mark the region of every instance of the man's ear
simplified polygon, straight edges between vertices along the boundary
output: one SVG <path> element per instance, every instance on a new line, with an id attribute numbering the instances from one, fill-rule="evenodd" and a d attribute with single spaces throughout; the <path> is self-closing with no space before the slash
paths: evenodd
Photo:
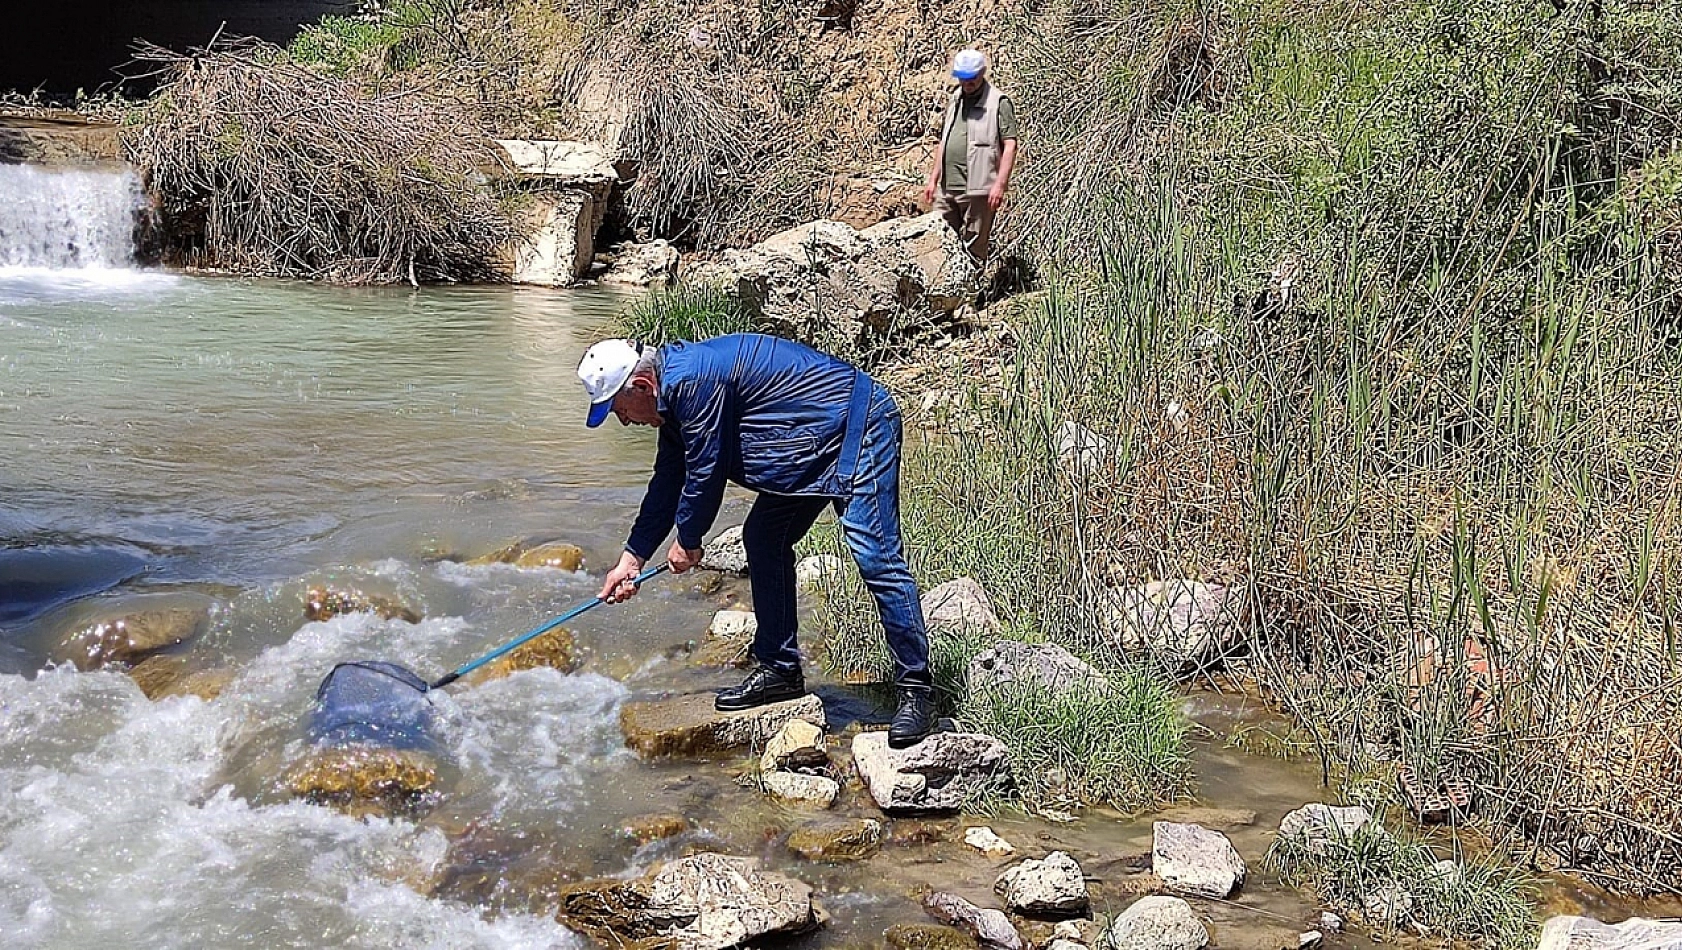
<path id="1" fill-rule="evenodd" d="M 655 392 L 655 385 L 653 379 L 648 375 L 644 374 L 640 374 L 633 377 L 629 383 L 629 388 L 643 395 L 653 395 Z"/>

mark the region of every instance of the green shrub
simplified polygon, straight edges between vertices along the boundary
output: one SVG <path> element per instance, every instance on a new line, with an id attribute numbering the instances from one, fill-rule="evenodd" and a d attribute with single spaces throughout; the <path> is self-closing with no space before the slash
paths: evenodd
<path id="1" fill-rule="evenodd" d="M 652 345 L 661 345 L 675 341 L 698 341 L 731 333 L 757 330 L 754 320 L 734 296 L 722 288 L 710 285 L 689 286 L 682 285 L 674 289 L 658 291 L 640 299 L 624 312 L 615 323 L 614 333 Z"/>

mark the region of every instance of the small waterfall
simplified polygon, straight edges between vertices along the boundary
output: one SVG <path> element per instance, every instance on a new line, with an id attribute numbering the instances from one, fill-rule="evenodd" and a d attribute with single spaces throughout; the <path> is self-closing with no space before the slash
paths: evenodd
<path id="1" fill-rule="evenodd" d="M 57 270 L 114 269 L 134 266 L 136 217 L 144 206 L 144 195 L 138 176 L 131 170 L 56 168 L 25 164 L 0 164 L 0 269 L 23 268 Z"/>

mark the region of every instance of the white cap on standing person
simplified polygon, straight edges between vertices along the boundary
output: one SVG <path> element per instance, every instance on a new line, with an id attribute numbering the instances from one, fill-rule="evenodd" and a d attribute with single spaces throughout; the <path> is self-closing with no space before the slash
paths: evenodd
<path id="1" fill-rule="evenodd" d="M 952 76 L 957 79 L 965 81 L 977 78 L 985 71 L 987 64 L 984 54 L 978 50 L 972 49 L 965 49 L 958 52 L 954 58 L 952 68 Z"/>
<path id="2" fill-rule="evenodd" d="M 588 427 L 598 427 L 611 411 L 614 398 L 622 389 L 633 373 L 643 350 L 643 345 L 627 339 L 609 339 L 597 343 L 587 349 L 579 365 L 578 372 L 591 404 L 586 423 Z"/>

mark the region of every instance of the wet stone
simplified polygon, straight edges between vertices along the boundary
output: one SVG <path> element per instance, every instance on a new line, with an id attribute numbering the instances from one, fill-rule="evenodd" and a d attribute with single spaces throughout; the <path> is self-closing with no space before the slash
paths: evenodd
<path id="1" fill-rule="evenodd" d="M 562 542 L 547 542 L 531 545 L 521 541 L 506 546 L 492 553 L 469 559 L 465 563 L 471 566 L 484 566 L 494 564 L 508 564 L 524 568 L 542 568 L 575 571 L 582 569 L 585 553 L 578 546 Z"/>
<path id="2" fill-rule="evenodd" d="M 371 594 L 353 589 L 322 587 L 312 587 L 306 592 L 305 615 L 310 622 L 322 622 L 338 616 L 356 613 L 374 613 L 387 620 L 399 620 L 411 624 L 420 622 L 423 615 L 392 598 L 378 594 Z"/>
<path id="3" fill-rule="evenodd" d="M 1095 946 L 1093 950 L 1199 950 L 1210 942 L 1208 931 L 1187 902 L 1177 897 L 1149 896 L 1136 901 L 1119 914 Z"/>
<path id="4" fill-rule="evenodd" d="M 118 607 L 76 629 L 62 639 L 53 653 L 55 661 L 72 663 L 80 670 L 91 670 L 114 664 L 134 664 L 155 653 L 190 642 L 202 634 L 209 621 L 210 605 L 207 600 L 202 606 L 173 606 L 156 609 L 128 609 Z"/>
<path id="5" fill-rule="evenodd" d="M 827 809 L 835 801 L 840 791 L 839 783 L 825 776 L 776 771 L 761 774 L 761 782 L 767 794 L 781 801 Z"/>
<path id="6" fill-rule="evenodd" d="M 713 668 L 737 667 L 744 668 L 751 664 L 750 650 L 757 625 L 753 612 L 738 610 L 719 610 L 715 615 L 693 655 L 692 662 L 699 666 Z"/>
<path id="7" fill-rule="evenodd" d="M 621 709 L 620 724 L 628 746 L 644 758 L 691 757 L 714 757 L 762 747 L 790 720 L 801 719 L 823 729 L 827 724 L 821 700 L 814 695 L 738 712 L 720 712 L 714 709 L 712 694 L 697 694 L 666 700 L 626 703 Z"/>
<path id="8" fill-rule="evenodd" d="M 826 768 L 830 765 L 826 745 L 824 730 L 803 719 L 791 719 L 780 728 L 767 745 L 761 757 L 760 765 L 763 772 Z"/>
<path id="9" fill-rule="evenodd" d="M 329 805 L 353 815 L 410 815 L 432 804 L 439 781 L 438 765 L 431 756 L 419 751 L 353 745 L 314 750 L 287 770 L 280 783 L 289 795 L 312 803 Z"/>
<path id="10" fill-rule="evenodd" d="M 832 819 L 815 822 L 797 828 L 790 833 L 787 844 L 790 850 L 810 860 L 842 861 L 859 860 L 869 857 L 879 849 L 883 834 L 882 824 L 874 819 Z"/>
<path id="11" fill-rule="evenodd" d="M 1000 910 L 980 907 L 956 895 L 937 891 L 925 896 L 923 903 L 925 910 L 936 920 L 956 927 L 975 938 L 981 946 L 995 950 L 1024 950 L 1025 943 L 1008 917 Z"/>
<path id="12" fill-rule="evenodd" d="M 663 938 L 664 944 L 682 950 L 720 950 L 763 938 L 809 931 L 821 924 L 807 885 L 795 879 L 759 870 L 755 860 L 704 852 L 668 863 L 643 878 L 627 881 L 613 879 L 589 881 L 565 889 L 560 898 L 558 916 L 563 923 L 614 946 Z"/>
<path id="13" fill-rule="evenodd" d="M 1067 916 L 1084 913 L 1090 904 L 1082 869 L 1074 859 L 1064 851 L 1055 851 L 1042 860 L 1029 859 L 1011 868 L 999 876 L 995 883 L 995 891 L 1003 896 L 1008 908 L 1020 914 L 1043 916 Z"/>
<path id="14" fill-rule="evenodd" d="M 576 641 L 572 633 L 564 628 L 558 628 L 529 641 L 470 674 L 466 682 L 477 684 L 506 677 L 516 672 L 541 668 L 552 668 L 567 673 L 573 672 L 578 664 Z"/>
<path id="15" fill-rule="evenodd" d="M 887 928 L 885 935 L 886 945 L 893 950 L 976 950 L 978 944 L 974 937 L 955 928 L 936 924 L 897 924 Z"/>
<path id="16" fill-rule="evenodd" d="M 184 655 L 154 655 L 142 661 L 129 671 L 130 676 L 150 700 L 156 701 L 175 696 L 195 696 L 207 702 L 216 699 L 236 675 L 232 669 L 203 669 L 196 658 Z"/>
<path id="17" fill-rule="evenodd" d="M 873 799 L 884 811 L 952 811 L 1009 784 L 1009 750 L 996 738 L 977 733 L 940 732 L 907 749 L 890 749 L 885 732 L 866 732 L 855 735 L 851 749 L 857 769 Z"/>
<path id="18" fill-rule="evenodd" d="M 648 814 L 634 817 L 626 820 L 619 829 L 621 836 L 635 842 L 640 845 L 677 836 L 688 830 L 690 826 L 688 820 L 681 815 L 669 814 Z"/>

